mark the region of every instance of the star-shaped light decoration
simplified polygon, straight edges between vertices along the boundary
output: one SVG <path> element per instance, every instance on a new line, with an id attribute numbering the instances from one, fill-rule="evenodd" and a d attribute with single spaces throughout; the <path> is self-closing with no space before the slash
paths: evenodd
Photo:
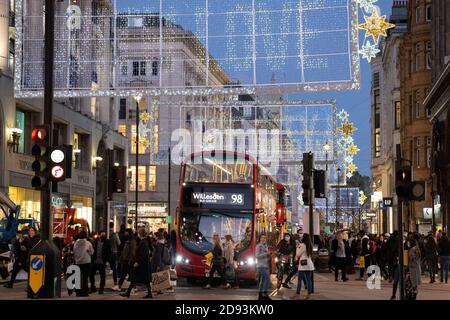
<path id="1" fill-rule="evenodd" d="M 150 145 L 150 143 L 148 139 L 144 139 L 139 141 L 141 146 L 145 148 L 146 150 Z"/>
<path id="2" fill-rule="evenodd" d="M 345 121 L 349 116 L 349 114 L 343 109 L 337 114 L 339 115 L 337 115 L 340 120 Z"/>
<path id="3" fill-rule="evenodd" d="M 350 163 L 347 168 L 347 169 L 349 173 L 353 174 L 357 169 L 356 165 L 354 163 Z"/>
<path id="4" fill-rule="evenodd" d="M 374 7 L 373 4 L 379 0 L 359 0 L 359 4 L 361 8 L 362 8 L 366 11 L 364 12 L 370 12 L 372 11 Z"/>
<path id="5" fill-rule="evenodd" d="M 363 45 L 359 52 L 362 56 L 365 59 L 370 63 L 372 59 L 376 57 L 376 55 L 381 51 L 374 45 L 372 45 L 368 40 L 365 45 Z"/>
<path id="6" fill-rule="evenodd" d="M 379 16 L 377 10 L 373 7 L 371 16 L 363 16 L 366 22 L 358 25 L 358 28 L 366 31 L 365 36 L 366 38 L 372 36 L 373 39 L 376 45 L 379 41 L 380 36 L 387 36 L 386 30 L 396 27 L 394 26 L 396 25 L 386 22 L 386 16 Z"/>
<path id="7" fill-rule="evenodd" d="M 367 199 L 367 197 L 362 190 L 361 192 L 360 190 L 360 194 L 358 200 L 359 200 L 359 204 L 362 205 L 364 204 Z"/>
<path id="8" fill-rule="evenodd" d="M 346 175 L 346 176 L 349 180 L 353 175 L 352 173 L 348 172 Z"/>
<path id="9" fill-rule="evenodd" d="M 355 144 L 351 144 L 347 149 L 347 151 L 350 155 L 355 156 L 360 150 Z"/>
<path id="10" fill-rule="evenodd" d="M 353 157 L 349 155 L 349 156 L 346 157 L 345 160 L 346 163 L 352 163 L 353 161 Z"/>
<path id="11" fill-rule="evenodd" d="M 346 140 L 347 140 L 347 145 L 350 145 L 354 143 L 354 138 L 352 136 L 348 136 Z"/>
<path id="12" fill-rule="evenodd" d="M 146 111 L 144 111 L 144 112 L 140 114 L 140 118 L 143 123 L 147 123 L 150 119 L 151 118 L 149 113 Z"/>
<path id="13" fill-rule="evenodd" d="M 357 131 L 357 129 L 353 124 L 352 122 L 351 124 L 347 118 L 346 120 L 342 125 L 341 127 L 337 128 L 338 131 L 342 133 L 345 138 L 347 138 L 356 131 Z"/>

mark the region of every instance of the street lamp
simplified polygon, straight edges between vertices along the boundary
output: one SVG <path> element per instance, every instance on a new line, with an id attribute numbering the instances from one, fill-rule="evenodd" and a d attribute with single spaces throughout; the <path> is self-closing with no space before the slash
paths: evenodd
<path id="1" fill-rule="evenodd" d="M 326 207 L 326 211 L 325 226 L 328 226 L 328 187 L 327 189 L 328 183 L 328 152 L 330 151 L 331 147 L 331 145 L 327 141 L 323 146 L 324 152 L 325 150 L 325 155 L 326 159 L 325 163 L 326 169 L 325 167 L 326 176 L 325 174 L 326 179 L 325 184 L 326 189 L 325 191 Z"/>
<path id="2" fill-rule="evenodd" d="M 339 167 L 337 170 L 337 175 L 338 183 L 336 191 L 336 230 L 337 230 L 339 225 L 338 223 L 338 219 L 340 208 L 340 176 L 341 170 Z"/>
<path id="3" fill-rule="evenodd" d="M 139 105 L 142 98 L 143 97 L 139 94 L 133 97 L 136 103 L 136 131 L 135 152 L 135 229 L 137 232 L 138 226 L 138 177 L 139 155 L 139 123 L 140 119 L 139 110 Z"/>

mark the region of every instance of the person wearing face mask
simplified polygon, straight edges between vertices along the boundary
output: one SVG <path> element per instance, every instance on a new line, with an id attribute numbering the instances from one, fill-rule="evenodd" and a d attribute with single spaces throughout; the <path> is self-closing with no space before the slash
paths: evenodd
<path id="1" fill-rule="evenodd" d="M 106 275 L 105 271 L 106 267 L 106 262 L 110 262 L 111 253 L 110 242 L 107 240 L 105 231 L 100 231 L 100 237 L 96 238 L 93 245 L 94 249 L 94 253 L 92 257 L 92 267 L 90 275 L 90 282 L 91 284 L 90 293 L 96 292 L 95 277 L 97 271 L 99 271 L 100 277 L 100 285 L 98 293 L 103 295 L 106 279 Z"/>
<path id="2" fill-rule="evenodd" d="M 345 282 L 349 280 L 346 276 L 346 266 L 351 263 L 351 253 L 349 245 L 347 241 L 345 240 L 342 232 L 338 232 L 336 236 L 332 243 L 332 251 L 334 255 L 333 259 L 335 268 L 335 281 L 338 282 L 339 269 L 342 273 L 342 280 Z"/>
<path id="3" fill-rule="evenodd" d="M 283 239 L 278 243 L 277 248 L 277 254 L 279 257 L 283 256 L 287 256 L 288 258 L 289 263 L 293 263 L 293 257 L 295 250 L 296 247 L 294 241 L 292 241 L 291 236 L 287 233 L 286 232 Z M 286 288 L 290 289 L 289 282 L 291 279 L 296 273 L 294 268 L 288 269 L 290 268 L 286 268 L 285 272 L 288 272 L 288 275 L 286 279 L 282 284 L 283 287 Z"/>

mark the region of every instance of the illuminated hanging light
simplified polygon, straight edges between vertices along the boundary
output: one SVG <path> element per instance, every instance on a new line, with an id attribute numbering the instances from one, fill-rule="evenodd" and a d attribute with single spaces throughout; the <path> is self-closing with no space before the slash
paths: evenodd
<path id="1" fill-rule="evenodd" d="M 365 36 L 367 38 L 371 36 L 376 44 L 378 44 L 380 36 L 388 37 L 387 36 L 386 30 L 396 27 L 394 26 L 396 25 L 386 22 L 386 16 L 380 16 L 375 8 L 373 8 L 371 16 L 363 16 L 366 22 L 358 25 L 358 28 L 366 31 Z"/>
<path id="2" fill-rule="evenodd" d="M 355 156 L 360 150 L 355 144 L 351 144 L 347 149 L 347 151 L 350 155 Z"/>
<path id="3" fill-rule="evenodd" d="M 380 51 L 375 45 L 372 45 L 368 40 L 365 45 L 359 50 L 359 52 L 363 57 L 365 59 L 370 63 L 373 58 L 375 58 Z"/>
<path id="4" fill-rule="evenodd" d="M 374 8 L 374 3 L 375 3 L 379 0 L 359 0 L 359 4 L 361 8 L 365 10 L 365 12 L 371 12 Z"/>
<path id="5" fill-rule="evenodd" d="M 354 133 L 358 129 L 355 127 L 354 126 L 352 122 L 351 124 L 347 118 L 346 120 L 342 125 L 342 126 L 337 129 L 340 132 L 347 138 L 350 135 Z"/>

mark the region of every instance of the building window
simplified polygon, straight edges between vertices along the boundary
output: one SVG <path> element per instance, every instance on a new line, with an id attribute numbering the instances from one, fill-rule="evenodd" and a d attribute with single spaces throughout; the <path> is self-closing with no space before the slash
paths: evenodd
<path id="1" fill-rule="evenodd" d="M 381 155 L 381 140 L 380 129 L 375 129 L 375 157 L 380 157 Z"/>
<path id="2" fill-rule="evenodd" d="M 158 61 L 153 61 L 152 64 L 152 75 L 154 76 L 158 76 Z"/>
<path id="3" fill-rule="evenodd" d="M 420 148 L 416 148 L 415 152 L 416 156 L 416 167 L 419 168 L 420 168 Z"/>
<path id="4" fill-rule="evenodd" d="M 378 72 L 373 74 L 373 88 L 378 88 L 380 85 L 380 74 Z"/>
<path id="5" fill-rule="evenodd" d="M 415 115 L 416 119 L 420 118 L 420 95 L 419 90 L 415 90 L 414 93 L 414 99 L 415 111 Z"/>
<path id="6" fill-rule="evenodd" d="M 88 147 L 89 139 L 89 135 L 82 134 L 74 131 L 73 138 L 74 160 L 74 168 L 77 169 L 88 169 L 89 167 L 89 163 L 88 159 L 90 158 L 90 152 Z"/>
<path id="7" fill-rule="evenodd" d="M 145 76 L 146 74 L 146 61 L 141 61 L 140 64 L 140 74 L 141 76 Z"/>
<path id="8" fill-rule="evenodd" d="M 395 129 L 400 129 L 401 125 L 401 103 L 400 101 L 396 101 L 395 104 Z"/>
<path id="9" fill-rule="evenodd" d="M 154 143 L 153 147 L 153 151 L 155 155 L 157 155 L 159 151 L 159 127 L 160 126 L 156 125 L 154 127 L 154 139 L 153 143 Z"/>
<path id="10" fill-rule="evenodd" d="M 121 73 L 124 77 L 125 76 L 128 74 L 128 66 L 126 64 L 122 64 L 124 65 L 121 65 Z"/>
<path id="11" fill-rule="evenodd" d="M 428 41 L 426 44 L 426 68 L 429 70 L 433 69 L 432 68 L 432 54 L 431 49 L 432 51 L 432 45 L 431 41 Z"/>
<path id="12" fill-rule="evenodd" d="M 120 124 L 118 127 L 118 132 L 122 135 L 126 137 L 127 136 L 126 132 L 126 128 L 127 128 L 125 124 Z"/>
<path id="13" fill-rule="evenodd" d="M 413 112 L 414 108 L 414 107 L 412 95 L 410 95 L 408 96 L 409 102 L 408 100 L 409 104 L 409 111 L 410 109 L 409 116 L 409 121 L 411 124 L 413 120 L 414 110 Z"/>
<path id="14" fill-rule="evenodd" d="M 126 119 L 127 100 L 128 99 L 120 99 L 119 112 L 119 119 Z"/>
<path id="15" fill-rule="evenodd" d="M 131 125 L 132 140 L 131 143 L 131 154 L 135 154 L 136 152 L 136 125 Z M 139 154 L 145 154 L 147 151 L 147 138 L 140 137 L 139 142 Z"/>
<path id="16" fill-rule="evenodd" d="M 432 17 L 432 15 L 431 4 L 427 3 L 426 8 L 426 20 L 427 22 L 431 21 Z"/>
<path id="17" fill-rule="evenodd" d="M 374 104 L 375 110 L 379 110 L 381 102 L 380 99 L 380 90 L 376 89 L 378 90 L 374 90 Z"/>
<path id="18" fill-rule="evenodd" d="M 134 61 L 133 64 L 133 76 L 139 76 L 139 63 L 138 61 Z"/>
<path id="19" fill-rule="evenodd" d="M 149 166 L 148 169 L 148 191 L 156 191 L 156 166 Z"/>
<path id="20" fill-rule="evenodd" d="M 131 27 L 140 28 L 138 27 L 143 27 L 143 19 L 142 17 L 139 17 L 135 18 L 129 18 L 128 21 L 128 26 Z"/>
<path id="21" fill-rule="evenodd" d="M 252 115 L 252 111 L 251 107 L 244 107 L 243 110 L 243 116 L 247 118 L 251 117 Z"/>
<path id="22" fill-rule="evenodd" d="M 146 167 L 144 166 L 138 166 L 138 191 L 146 191 Z M 131 166 L 130 165 L 129 170 L 131 176 L 130 179 L 129 190 L 132 191 L 136 191 L 136 166 Z"/>
<path id="23" fill-rule="evenodd" d="M 421 19 L 421 14 L 420 9 L 421 11 L 420 2 L 416 1 L 416 6 L 415 13 L 416 19 L 416 23 L 419 23 Z"/>
<path id="24" fill-rule="evenodd" d="M 431 155 L 431 147 L 427 147 L 426 151 L 427 155 L 426 153 L 427 161 L 427 168 L 431 168 L 431 160 L 432 162 Z"/>
<path id="25" fill-rule="evenodd" d="M 421 43 L 417 43 L 416 45 L 415 56 L 415 70 L 417 71 L 421 69 L 422 68 L 421 63 L 420 55 L 421 47 Z"/>

